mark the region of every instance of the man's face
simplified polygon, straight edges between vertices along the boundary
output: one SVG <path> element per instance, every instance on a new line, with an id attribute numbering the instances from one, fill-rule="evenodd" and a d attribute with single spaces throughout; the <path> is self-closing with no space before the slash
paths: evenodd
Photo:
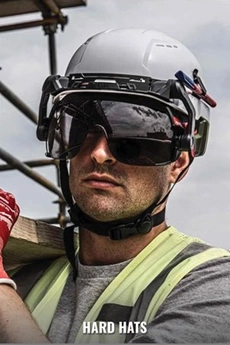
<path id="1" fill-rule="evenodd" d="M 95 219 L 101 221 L 110 221 L 122 218 L 127 218 L 135 216 L 141 213 L 153 202 L 158 202 L 167 192 L 170 182 L 170 166 L 158 167 L 147 167 L 133 166 L 120 163 L 113 157 L 108 147 L 106 137 L 101 133 L 89 133 L 78 155 L 71 159 L 70 166 L 70 188 L 75 201 L 84 212 Z"/>

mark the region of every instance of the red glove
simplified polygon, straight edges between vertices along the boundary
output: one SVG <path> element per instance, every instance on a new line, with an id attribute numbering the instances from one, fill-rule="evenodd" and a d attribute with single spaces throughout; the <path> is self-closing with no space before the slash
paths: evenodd
<path id="1" fill-rule="evenodd" d="M 0 188 L 0 284 L 3 283 L 11 285 L 14 289 L 16 289 L 16 285 L 14 281 L 10 279 L 6 272 L 5 271 L 2 260 L 2 250 L 5 246 L 8 240 L 10 233 L 11 230 L 18 218 L 20 210 L 17 204 L 13 195 L 4 191 Z"/>

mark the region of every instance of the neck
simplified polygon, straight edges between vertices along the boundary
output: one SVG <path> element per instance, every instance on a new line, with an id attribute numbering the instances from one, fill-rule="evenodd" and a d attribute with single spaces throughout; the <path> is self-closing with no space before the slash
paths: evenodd
<path id="1" fill-rule="evenodd" d="M 80 246 L 79 257 L 82 264 L 89 265 L 103 265 L 114 264 L 130 259 L 134 257 L 140 252 L 157 236 L 163 231 L 167 228 L 165 221 L 159 225 L 152 228 L 150 232 L 146 234 L 140 234 L 136 235 L 117 241 L 113 240 L 106 236 L 102 236 L 92 232 L 82 227 L 79 232 L 79 238 Z"/>

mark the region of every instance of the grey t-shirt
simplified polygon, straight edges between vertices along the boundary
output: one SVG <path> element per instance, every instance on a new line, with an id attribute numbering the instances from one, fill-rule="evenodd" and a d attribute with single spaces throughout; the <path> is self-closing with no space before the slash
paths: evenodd
<path id="1" fill-rule="evenodd" d="M 81 265 L 78 256 L 76 261 L 77 269 L 77 277 L 76 282 L 73 282 L 72 275 L 69 276 L 51 326 L 48 335 L 50 340 L 55 343 L 61 343 L 63 342 L 74 343 L 77 333 L 81 326 L 86 316 L 100 295 L 110 283 L 131 260 L 129 260 L 113 265 L 91 266 Z"/>
<path id="2" fill-rule="evenodd" d="M 148 342 L 157 343 L 230 343 L 230 257 L 226 258 L 214 259 L 206 263 L 201 265 L 187 275 L 174 289 L 159 309 L 157 314 L 153 321 L 148 326 L 148 333 L 136 335 L 131 342 L 136 343 L 144 343 Z"/>
<path id="3" fill-rule="evenodd" d="M 230 258 L 214 259 L 201 265 L 189 273 L 174 289 L 159 309 L 155 318 L 148 326 L 148 332 L 145 334 L 138 334 L 129 342 L 138 343 L 144 343 L 148 342 L 155 343 L 230 343 Z M 66 285 L 65 290 L 60 302 L 48 336 L 52 342 L 74 342 L 78 330 L 83 319 L 98 297 L 114 277 L 126 266 L 127 262 L 121 264 L 95 267 L 79 266 L 79 275 L 75 283 L 71 281 L 71 276 Z"/>

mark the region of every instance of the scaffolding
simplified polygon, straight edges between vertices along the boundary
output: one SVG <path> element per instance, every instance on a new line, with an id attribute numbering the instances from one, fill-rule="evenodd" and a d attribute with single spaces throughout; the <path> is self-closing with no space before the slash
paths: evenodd
<path id="1" fill-rule="evenodd" d="M 62 31 L 63 31 L 68 22 L 68 17 L 62 13 L 62 9 L 67 8 L 81 6 L 86 6 L 86 0 L 0 0 L 0 17 L 8 17 L 12 18 L 18 15 L 40 12 L 42 20 L 27 21 L 0 26 L 0 32 L 5 32 L 41 26 L 43 29 L 45 34 L 48 38 L 48 44 L 50 73 L 53 74 L 57 74 L 56 48 L 55 35 L 59 26 L 60 26 Z M 0 164 L 0 172 L 3 171 L 16 170 L 22 173 L 31 179 L 55 194 L 59 198 L 56 202 L 59 207 L 59 211 L 57 217 L 42 219 L 38 219 L 51 224 L 58 224 L 63 227 L 66 225 L 69 219 L 66 215 L 66 203 L 59 187 L 59 176 L 58 161 L 51 159 L 41 159 L 22 162 L 11 154 L 2 148 L 0 148 L 0 158 L 7 163 L 5 164 Z M 36 125 L 38 121 L 38 115 L 26 104 L 11 90 L 0 80 L 0 93 L 24 115 Z M 50 181 L 33 169 L 37 167 L 48 166 L 48 165 L 53 166 L 57 173 L 57 183 L 56 185 Z"/>

